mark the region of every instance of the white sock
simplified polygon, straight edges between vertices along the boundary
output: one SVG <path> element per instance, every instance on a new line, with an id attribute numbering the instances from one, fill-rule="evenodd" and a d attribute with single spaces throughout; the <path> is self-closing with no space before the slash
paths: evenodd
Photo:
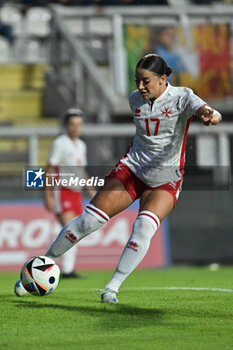
<path id="1" fill-rule="evenodd" d="M 75 245 L 65 253 L 62 255 L 61 260 L 61 269 L 62 273 L 67 274 L 69 274 L 73 272 L 75 268 L 76 257 L 77 255 L 78 247 L 79 246 Z"/>
<path id="2" fill-rule="evenodd" d="M 72 220 L 66 225 L 64 227 L 61 231 L 56 239 L 51 246 L 46 254 L 49 258 L 55 259 L 63 254 L 68 250 L 74 246 L 80 240 L 93 232 L 97 230 L 106 223 L 109 219 L 108 215 L 101 210 L 97 208 L 92 204 L 88 204 L 85 209 L 80 216 Z"/>
<path id="3" fill-rule="evenodd" d="M 138 265 L 142 260 L 148 251 L 151 239 L 160 225 L 160 221 L 158 217 L 153 213 L 149 211 L 141 211 L 138 216 L 134 223 L 132 233 L 125 247 L 113 276 L 110 281 L 105 287 L 113 290 L 118 292 L 119 288 L 123 282 L 129 275 Z"/>

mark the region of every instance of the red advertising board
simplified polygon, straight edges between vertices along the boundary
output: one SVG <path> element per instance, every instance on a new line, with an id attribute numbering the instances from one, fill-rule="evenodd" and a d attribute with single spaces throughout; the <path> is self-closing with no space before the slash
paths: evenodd
<path id="1" fill-rule="evenodd" d="M 55 216 L 48 212 L 40 202 L 2 202 L 0 205 L 0 271 L 19 270 L 26 260 L 33 256 L 44 255 L 48 247 L 60 230 L 60 226 L 56 221 Z M 113 218 L 102 228 L 79 242 L 79 247 L 76 268 L 83 269 L 111 269 L 115 267 L 123 249 L 130 235 L 132 226 L 137 214 L 137 209 L 133 208 L 127 210 Z M 169 261 L 168 246 L 168 234 L 165 222 L 156 233 L 152 240 L 150 248 L 146 256 L 140 265 L 141 268 L 162 267 L 168 265 Z"/>

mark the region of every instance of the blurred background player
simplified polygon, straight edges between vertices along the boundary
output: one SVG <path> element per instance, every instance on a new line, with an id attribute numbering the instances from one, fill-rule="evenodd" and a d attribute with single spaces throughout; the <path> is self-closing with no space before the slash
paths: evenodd
<path id="1" fill-rule="evenodd" d="M 50 185 L 51 185 L 51 174 L 57 173 L 59 178 L 59 173 L 66 174 L 74 173 L 74 175 L 80 178 L 88 179 L 88 175 L 85 169 L 87 164 L 86 145 L 79 137 L 81 133 L 83 124 L 83 112 L 79 109 L 67 109 L 63 118 L 63 124 L 67 132 L 59 136 L 52 143 L 48 159 L 47 172 Z M 54 212 L 59 222 L 62 226 L 66 225 L 72 219 L 81 214 L 83 210 L 83 203 L 82 188 L 75 186 L 66 187 L 58 186 L 47 187 L 45 193 L 45 206 L 50 212 Z M 70 278 L 80 277 L 80 275 L 74 272 L 77 250 L 77 246 L 76 246 L 62 256 L 61 266 L 63 277 Z M 86 188 L 91 198 L 95 193 L 94 188 L 88 187 Z"/>

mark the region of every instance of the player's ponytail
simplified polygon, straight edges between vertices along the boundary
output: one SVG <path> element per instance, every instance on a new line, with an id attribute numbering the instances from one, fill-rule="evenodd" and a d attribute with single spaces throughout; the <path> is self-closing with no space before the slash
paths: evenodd
<path id="1" fill-rule="evenodd" d="M 167 67 L 165 74 L 168 76 L 172 73 L 172 69 L 168 66 Z"/>
<path id="2" fill-rule="evenodd" d="M 161 76 L 161 75 L 165 75 L 164 74 L 168 76 L 172 73 L 172 69 L 168 66 L 164 59 L 160 56 L 155 54 L 149 54 L 140 59 L 136 66 L 136 70 L 139 69 L 143 69 L 148 70 L 157 74 Z"/>

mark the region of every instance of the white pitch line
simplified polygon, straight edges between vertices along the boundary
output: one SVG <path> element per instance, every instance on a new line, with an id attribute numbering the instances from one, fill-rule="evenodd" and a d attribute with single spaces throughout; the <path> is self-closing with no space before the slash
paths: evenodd
<path id="1" fill-rule="evenodd" d="M 142 290 L 146 291 L 160 290 L 180 290 L 197 291 L 201 291 L 220 292 L 228 292 L 233 293 L 233 289 L 221 288 L 214 288 L 196 287 L 136 287 L 134 288 L 125 288 L 124 291 L 138 291 Z"/>

